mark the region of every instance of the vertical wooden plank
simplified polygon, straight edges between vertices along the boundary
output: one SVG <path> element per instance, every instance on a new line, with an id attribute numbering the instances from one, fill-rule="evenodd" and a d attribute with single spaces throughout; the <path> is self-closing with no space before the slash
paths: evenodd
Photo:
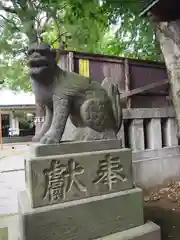
<path id="1" fill-rule="evenodd" d="M 60 58 L 61 58 L 60 54 L 60 50 L 58 49 L 57 49 L 56 54 L 56 61 L 58 66 L 60 66 Z"/>
<path id="2" fill-rule="evenodd" d="M 57 61 L 57 65 L 60 66 L 60 56 Z"/>
<path id="3" fill-rule="evenodd" d="M 125 80 L 124 65 L 124 61 L 123 64 L 121 63 L 106 62 L 102 62 L 101 65 L 97 60 L 97 64 L 96 68 L 95 65 L 92 61 L 91 63 L 92 67 L 93 67 L 95 72 L 96 72 L 96 75 L 101 75 L 101 70 L 104 76 L 104 79 L 106 79 L 112 83 L 115 84 L 117 84 L 121 92 L 124 92 L 125 90 Z"/>
<path id="4" fill-rule="evenodd" d="M 89 60 L 86 60 L 86 76 L 89 77 Z"/>
<path id="5" fill-rule="evenodd" d="M 85 77 L 89 77 L 89 60 L 87 59 L 79 59 L 79 74 L 85 76 Z"/>
<path id="6" fill-rule="evenodd" d="M 125 79 L 125 90 L 126 92 L 130 91 L 130 72 L 128 59 L 125 59 L 124 64 Z M 126 107 L 129 108 L 131 108 L 131 98 L 129 97 L 127 97 L 126 102 L 127 100 L 126 105 Z"/>
<path id="7" fill-rule="evenodd" d="M 74 56 L 73 52 L 69 52 L 68 55 L 68 71 L 70 72 L 74 72 Z"/>
<path id="8" fill-rule="evenodd" d="M 68 55 L 62 55 L 61 54 L 60 59 L 58 66 L 60 66 L 61 69 L 68 71 Z"/>
<path id="9" fill-rule="evenodd" d="M 84 75 L 84 64 L 83 66 L 84 62 L 82 59 L 79 59 L 79 73 L 80 75 Z"/>

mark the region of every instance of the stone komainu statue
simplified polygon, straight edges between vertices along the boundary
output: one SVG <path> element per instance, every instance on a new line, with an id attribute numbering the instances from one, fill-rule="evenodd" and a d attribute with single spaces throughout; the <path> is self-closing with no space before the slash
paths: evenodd
<path id="1" fill-rule="evenodd" d="M 33 141 L 39 141 L 43 144 L 59 143 L 62 137 L 68 117 L 70 117 L 71 121 L 76 127 L 76 135 L 74 140 L 80 140 L 85 141 L 89 140 L 112 139 L 116 138 L 116 134 L 120 130 L 122 122 L 122 111 L 120 103 L 120 94 L 117 86 L 111 84 L 108 90 L 104 88 L 97 82 L 93 81 L 89 78 L 70 72 L 64 71 L 57 66 L 56 59 L 56 51 L 46 44 L 42 44 L 38 45 L 35 45 L 29 48 L 28 53 L 28 57 L 29 73 L 32 84 L 33 91 L 35 95 L 36 101 L 38 104 L 45 105 L 46 114 L 45 115 L 45 120 L 39 132 L 34 136 Z"/>

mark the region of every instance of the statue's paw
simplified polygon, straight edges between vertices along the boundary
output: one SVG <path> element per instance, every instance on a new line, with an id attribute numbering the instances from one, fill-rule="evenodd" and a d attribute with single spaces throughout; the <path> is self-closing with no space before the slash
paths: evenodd
<path id="1" fill-rule="evenodd" d="M 36 135 L 32 138 L 32 142 L 39 142 L 41 138 L 40 136 Z"/>
<path id="2" fill-rule="evenodd" d="M 53 137 L 49 136 L 50 135 L 45 135 L 44 137 L 40 139 L 40 143 L 43 144 L 57 144 L 60 142 L 58 140 Z"/>

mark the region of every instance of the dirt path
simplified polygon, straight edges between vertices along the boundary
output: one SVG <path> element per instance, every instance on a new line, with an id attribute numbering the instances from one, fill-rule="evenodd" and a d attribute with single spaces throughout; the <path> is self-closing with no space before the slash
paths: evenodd
<path id="1" fill-rule="evenodd" d="M 150 220 L 157 224 L 161 227 L 162 239 L 163 240 L 168 240 L 170 239 L 175 240 L 179 240 L 180 238 L 180 180 L 174 180 L 169 183 L 161 185 L 145 191 L 145 220 Z"/>

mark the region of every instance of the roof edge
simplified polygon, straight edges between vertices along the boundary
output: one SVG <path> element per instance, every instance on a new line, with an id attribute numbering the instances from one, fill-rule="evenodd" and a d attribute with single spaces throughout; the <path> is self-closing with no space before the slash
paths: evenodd
<path id="1" fill-rule="evenodd" d="M 160 1 L 158 0 L 153 0 L 153 1 L 145 6 L 139 15 L 139 17 L 142 17 L 147 15 L 148 13 L 152 8 L 153 7 Z"/>

